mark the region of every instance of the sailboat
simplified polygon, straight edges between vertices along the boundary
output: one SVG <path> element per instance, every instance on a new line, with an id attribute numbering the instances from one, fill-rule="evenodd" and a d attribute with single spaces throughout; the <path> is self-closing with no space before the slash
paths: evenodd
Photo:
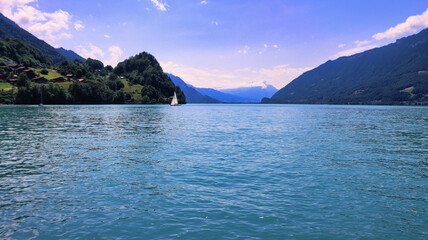
<path id="1" fill-rule="evenodd" d="M 43 91 L 41 91 L 41 104 L 40 102 L 39 106 L 43 106 Z"/>
<path id="2" fill-rule="evenodd" d="M 178 106 L 179 105 L 178 100 L 176 94 L 176 92 L 174 92 L 174 95 L 172 100 L 170 104 L 172 106 Z"/>

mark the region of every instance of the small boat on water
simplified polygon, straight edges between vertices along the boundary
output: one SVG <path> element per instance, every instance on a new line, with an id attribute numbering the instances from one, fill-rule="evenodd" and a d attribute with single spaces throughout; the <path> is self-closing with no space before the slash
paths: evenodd
<path id="1" fill-rule="evenodd" d="M 172 100 L 170 104 L 172 106 L 179 106 L 178 100 L 176 94 L 176 92 L 174 92 L 174 95 Z"/>
<path id="2" fill-rule="evenodd" d="M 42 107 L 43 105 L 43 92 L 41 92 L 41 101 L 39 105 L 40 106 Z"/>

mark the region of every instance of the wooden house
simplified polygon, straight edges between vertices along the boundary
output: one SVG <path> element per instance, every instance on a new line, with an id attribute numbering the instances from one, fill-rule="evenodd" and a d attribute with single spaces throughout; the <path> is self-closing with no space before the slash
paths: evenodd
<path id="1" fill-rule="evenodd" d="M 0 71 L 0 79 L 6 79 L 7 77 L 7 73 L 5 71 L 1 70 Z"/>
<path id="2" fill-rule="evenodd" d="M 49 83 L 49 82 L 46 78 L 42 77 L 35 77 L 37 78 L 33 78 L 32 81 L 34 81 L 36 83 L 43 83 L 41 84 Z"/>
<path id="3" fill-rule="evenodd" d="M 33 70 L 29 69 L 26 69 L 23 71 L 30 79 L 35 77 L 36 75 Z"/>
<path id="4" fill-rule="evenodd" d="M 51 79 L 51 81 L 56 82 L 64 82 L 65 80 L 65 78 L 61 77 L 58 77 Z"/>

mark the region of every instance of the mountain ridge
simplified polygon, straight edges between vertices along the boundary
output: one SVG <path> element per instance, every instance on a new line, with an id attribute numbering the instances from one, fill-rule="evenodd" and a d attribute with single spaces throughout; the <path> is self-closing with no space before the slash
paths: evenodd
<path id="1" fill-rule="evenodd" d="M 182 90 L 186 97 L 186 101 L 189 103 L 220 103 L 220 101 L 211 97 L 202 94 L 196 90 L 193 86 L 189 85 L 186 83 L 179 77 L 169 73 L 166 73 L 176 86 L 180 87 L 181 91 Z"/>
<path id="2" fill-rule="evenodd" d="M 86 61 L 87 60 L 76 53 L 74 51 L 65 49 L 62 47 L 58 48 L 55 49 L 60 52 L 63 56 L 67 58 L 67 60 L 71 61 L 75 61 L 73 60 L 77 59 L 82 61 Z"/>
<path id="3" fill-rule="evenodd" d="M 335 60 L 330 60 L 313 69 L 302 74 L 276 93 L 270 98 L 264 98 L 261 103 L 304 103 L 329 104 L 427 104 L 428 84 L 428 43 L 428 29 L 424 29 L 417 34 L 399 39 L 395 42 L 382 47 L 376 48 L 360 53 L 345 57 L 341 57 Z"/>
<path id="4" fill-rule="evenodd" d="M 210 88 L 195 88 L 196 90 L 205 95 L 209 96 L 218 100 L 224 103 L 250 103 L 253 102 L 249 99 L 244 98 L 234 95 L 222 92 L 222 91 L 217 90 Z"/>
<path id="5" fill-rule="evenodd" d="M 266 84 L 266 86 L 265 87 L 261 86 L 249 87 L 245 87 L 226 89 L 221 89 L 220 91 L 224 93 L 235 95 L 244 98 L 248 99 L 254 102 L 260 102 L 263 98 L 267 97 L 271 97 L 279 90 L 272 86 L 273 85 Z"/>
<path id="6" fill-rule="evenodd" d="M 62 61 L 66 60 L 66 57 L 62 55 L 59 51 L 44 41 L 36 37 L 24 29 L 20 27 L 14 22 L 0 13 L 0 39 L 12 38 L 13 39 L 15 38 L 21 41 L 28 43 L 42 51 L 45 54 L 50 57 L 53 63 L 56 64 Z"/>

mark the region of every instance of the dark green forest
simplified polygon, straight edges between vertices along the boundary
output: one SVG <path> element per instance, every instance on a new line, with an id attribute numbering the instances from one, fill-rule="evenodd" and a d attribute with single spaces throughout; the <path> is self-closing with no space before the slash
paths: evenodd
<path id="1" fill-rule="evenodd" d="M 316 68 L 301 75 L 279 91 L 270 99 L 264 98 L 262 103 L 306 103 L 339 104 L 428 104 L 428 28 L 419 33 L 399 40 L 392 44 L 347 57 L 342 57 L 336 60 L 327 62 Z"/>
<path id="2" fill-rule="evenodd" d="M 155 57 L 145 52 L 143 52 L 122 62 L 120 62 L 114 70 L 114 73 L 129 79 L 130 84 L 138 84 L 143 86 L 142 93 L 142 103 L 168 103 L 171 101 L 169 97 L 173 95 L 176 90 L 178 101 L 181 103 L 186 103 L 186 99 L 179 87 L 176 87 L 169 77 L 164 73 L 161 67 L 155 58 Z"/>
<path id="3" fill-rule="evenodd" d="M 170 103 L 170 98 L 176 90 L 180 104 L 186 103 L 184 95 L 179 88 L 174 85 L 171 80 L 163 71 L 156 59 L 148 53 L 141 53 L 122 62 L 114 69 L 110 66 L 105 66 L 101 61 L 89 58 L 84 62 L 78 59 L 71 61 L 65 60 L 53 67 L 50 58 L 34 47 L 17 39 L 0 41 L 0 69 L 2 73 L 1 83 L 12 86 L 11 90 L 0 89 L 0 104 L 38 104 L 43 100 L 43 104 L 121 104 L 126 103 L 159 104 Z M 32 79 L 27 72 L 17 72 L 20 65 L 32 72 L 41 72 Z M 41 83 L 35 80 L 43 77 L 45 81 Z M 15 75 L 17 78 L 15 82 L 10 81 Z M 60 82 L 54 82 L 59 78 L 61 78 Z M 53 75 L 49 81 L 49 74 Z"/>
<path id="4" fill-rule="evenodd" d="M 0 13 L 0 39 L 4 39 L 8 38 L 13 39 L 18 39 L 23 42 L 25 42 L 35 47 L 41 51 L 51 59 L 54 65 L 63 61 L 67 59 L 57 50 L 48 44 L 44 41 L 39 39 L 30 33 L 20 27 L 12 21 L 4 16 L 4 15 Z"/>
<path id="5" fill-rule="evenodd" d="M 4 41 L 0 41 L 0 56 L 6 57 L 12 60 L 21 65 L 32 67 L 41 66 L 46 67 L 52 65 L 52 62 L 50 58 L 44 54 L 38 49 L 27 43 L 20 41 L 16 39 L 5 39 Z"/>

